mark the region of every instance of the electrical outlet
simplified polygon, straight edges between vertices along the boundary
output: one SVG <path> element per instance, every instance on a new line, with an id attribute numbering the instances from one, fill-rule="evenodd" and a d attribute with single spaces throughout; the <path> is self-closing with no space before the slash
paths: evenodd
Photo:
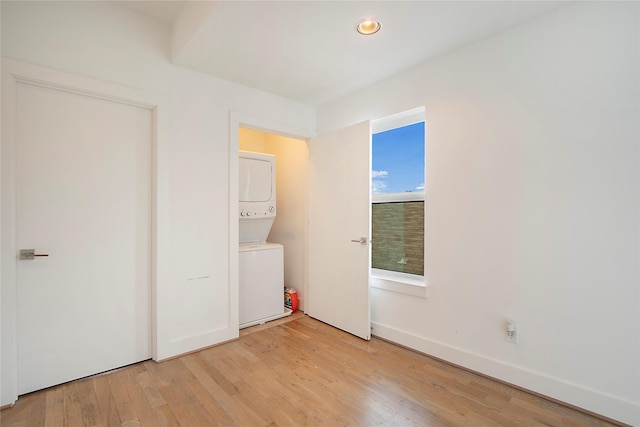
<path id="1" fill-rule="evenodd" d="M 505 339 L 507 342 L 514 343 L 518 343 L 518 325 L 512 322 L 508 322 L 506 326 L 505 335 Z"/>

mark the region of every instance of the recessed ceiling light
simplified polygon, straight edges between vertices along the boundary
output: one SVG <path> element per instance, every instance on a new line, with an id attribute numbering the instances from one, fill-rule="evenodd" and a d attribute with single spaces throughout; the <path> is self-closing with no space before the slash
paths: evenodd
<path id="1" fill-rule="evenodd" d="M 358 33 L 365 35 L 371 35 L 376 33 L 380 30 L 381 26 L 380 22 L 376 20 L 372 19 L 363 19 L 357 24 L 356 29 Z"/>

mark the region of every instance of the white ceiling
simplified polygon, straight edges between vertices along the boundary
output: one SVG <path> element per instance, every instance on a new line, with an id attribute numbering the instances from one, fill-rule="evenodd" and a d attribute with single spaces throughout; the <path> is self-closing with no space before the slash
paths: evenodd
<path id="1" fill-rule="evenodd" d="M 529 20 L 567 3 L 562 1 L 303 1 L 217 1 L 198 28 L 184 47 L 173 55 L 175 63 L 245 85 L 310 104 L 318 104 L 349 93 L 472 42 Z M 174 20 L 185 2 L 161 1 L 125 2 L 140 11 L 168 22 Z M 361 36 L 354 30 L 357 20 L 373 16 L 383 24 L 380 32 L 372 36 Z"/>
<path id="2" fill-rule="evenodd" d="M 134 1 L 124 0 L 111 0 L 123 6 L 159 20 L 171 24 L 174 22 L 187 2 L 178 0 L 174 1 L 168 0 L 164 1 L 152 0 L 138 0 Z"/>

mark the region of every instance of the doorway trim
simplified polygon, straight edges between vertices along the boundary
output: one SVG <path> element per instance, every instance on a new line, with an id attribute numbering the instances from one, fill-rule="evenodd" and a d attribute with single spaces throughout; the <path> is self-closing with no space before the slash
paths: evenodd
<path id="1" fill-rule="evenodd" d="M 2 139 L 0 149 L 1 216 L 0 227 L 1 244 L 0 249 L 0 312 L 1 318 L 0 343 L 0 406 L 11 405 L 18 399 L 17 317 L 16 214 L 15 151 L 16 89 L 18 84 L 29 84 L 135 106 L 150 110 L 153 118 L 151 157 L 152 161 L 151 170 L 151 235 L 150 248 L 151 268 L 150 299 L 152 352 L 153 359 L 158 360 L 167 357 L 167 327 L 159 314 L 165 312 L 169 305 L 164 290 L 168 289 L 169 279 L 168 268 L 170 259 L 168 240 L 169 200 L 168 196 L 169 178 L 169 100 L 164 96 L 26 63 L 2 58 Z"/>
<path id="2" fill-rule="evenodd" d="M 293 126 L 283 123 L 230 110 L 229 123 L 229 242 L 229 269 L 230 291 L 229 308 L 230 322 L 232 329 L 239 329 L 239 223 L 238 219 L 239 205 L 238 195 L 239 189 L 239 129 L 242 127 L 306 141 L 316 135 L 314 131 Z"/>

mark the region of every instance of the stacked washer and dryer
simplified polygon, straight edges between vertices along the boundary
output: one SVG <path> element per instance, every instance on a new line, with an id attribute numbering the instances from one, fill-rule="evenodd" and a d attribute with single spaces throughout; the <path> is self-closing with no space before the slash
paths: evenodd
<path id="1" fill-rule="evenodd" d="M 240 151 L 239 156 L 239 308 L 239 322 L 241 328 L 263 323 L 290 315 L 291 311 L 284 308 L 284 271 L 283 248 L 281 244 L 266 242 L 276 216 L 276 182 L 275 155 L 245 151 Z"/>

